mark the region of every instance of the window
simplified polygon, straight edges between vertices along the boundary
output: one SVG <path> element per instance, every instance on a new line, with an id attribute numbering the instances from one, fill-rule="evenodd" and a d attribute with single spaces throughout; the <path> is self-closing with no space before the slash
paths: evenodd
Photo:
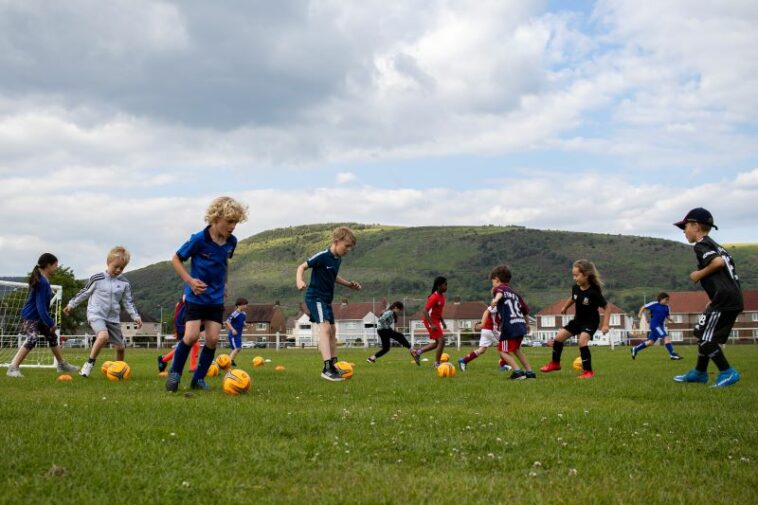
<path id="1" fill-rule="evenodd" d="M 739 338 L 739 330 L 733 329 L 730 333 L 729 338 Z"/>
<path id="2" fill-rule="evenodd" d="M 682 342 L 683 340 L 683 332 L 681 331 L 672 331 L 669 333 L 672 341 L 675 342 Z"/>
<path id="3" fill-rule="evenodd" d="M 753 338 L 758 338 L 758 329 L 754 329 L 753 328 L 752 333 Z"/>
<path id="4" fill-rule="evenodd" d="M 266 331 L 268 328 L 268 323 L 256 323 L 256 330 L 259 331 Z"/>
<path id="5" fill-rule="evenodd" d="M 309 324 L 300 324 L 299 327 L 300 330 L 309 330 L 311 329 L 311 325 Z"/>
<path id="6" fill-rule="evenodd" d="M 670 316 L 673 322 L 676 323 L 684 323 L 684 316 L 681 314 L 674 314 Z"/>
<path id="7" fill-rule="evenodd" d="M 413 324 L 414 329 L 420 329 L 424 328 L 424 326 L 423 321 L 414 321 Z"/>
<path id="8" fill-rule="evenodd" d="M 611 314 L 610 319 L 610 323 L 608 323 L 612 326 L 620 326 L 621 324 L 621 314 Z"/>
<path id="9" fill-rule="evenodd" d="M 364 328 L 368 329 L 375 328 L 376 326 L 376 324 L 372 323 L 364 323 Z"/>
<path id="10" fill-rule="evenodd" d="M 758 312 L 753 312 L 751 315 L 751 320 L 754 322 L 758 322 Z"/>
<path id="11" fill-rule="evenodd" d="M 541 326 L 544 327 L 554 327 L 556 326 L 555 321 L 555 317 L 553 316 L 541 316 Z"/>
<path id="12" fill-rule="evenodd" d="M 352 330 L 359 328 L 356 322 L 345 322 L 344 325 L 345 329 Z"/>
<path id="13" fill-rule="evenodd" d="M 565 314 L 561 316 L 561 323 L 564 327 L 565 326 L 572 320 L 572 316 L 568 314 Z"/>
<path id="14" fill-rule="evenodd" d="M 470 320 L 463 320 L 459 321 L 459 327 L 462 329 L 471 329 L 472 327 L 472 321 Z"/>

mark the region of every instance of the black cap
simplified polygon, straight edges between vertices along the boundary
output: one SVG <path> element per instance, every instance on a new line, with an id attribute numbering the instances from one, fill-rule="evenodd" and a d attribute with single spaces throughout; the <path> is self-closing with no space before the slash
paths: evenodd
<path id="1" fill-rule="evenodd" d="M 694 222 L 707 225 L 715 229 L 719 229 L 714 223 L 712 214 L 707 210 L 703 208 L 694 208 L 688 212 L 684 218 L 680 221 L 673 224 L 681 229 L 684 229 L 687 222 Z"/>

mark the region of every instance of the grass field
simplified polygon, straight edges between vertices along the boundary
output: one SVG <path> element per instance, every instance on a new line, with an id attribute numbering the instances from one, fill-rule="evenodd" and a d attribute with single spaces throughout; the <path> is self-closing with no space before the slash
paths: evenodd
<path id="1" fill-rule="evenodd" d="M 563 371 L 539 375 L 536 381 L 511 382 L 496 367 L 496 355 L 491 351 L 453 379 L 438 379 L 428 362 L 417 368 L 405 352 L 395 348 L 375 365 L 365 363 L 366 351 L 344 350 L 339 358 L 357 363 L 354 379 L 334 384 L 319 379 L 320 359 L 315 351 L 244 351 L 240 361 L 253 378 L 253 389 L 243 398 L 223 395 L 220 378 L 210 379 L 214 390 L 186 396 L 187 374 L 179 394 L 166 394 L 155 367 L 155 352 L 128 350 L 127 359 L 134 369 L 131 381 L 112 384 L 98 373 L 88 380 L 75 376 L 72 383 L 58 383 L 52 370 L 25 370 L 23 380 L 0 376 L 0 489 L 0 503 L 437 503 L 724 503 L 745 504 L 758 502 L 758 346 L 730 346 L 726 353 L 744 380 L 732 387 L 718 390 L 700 385 L 674 383 L 670 377 L 693 367 L 695 347 L 679 347 L 685 361 L 670 362 L 662 348 L 647 349 L 633 362 L 626 348 L 592 350 L 597 378 L 578 382 L 569 364 L 578 353 L 575 347 L 565 349 Z M 548 359 L 548 349 L 527 349 L 535 369 Z M 260 369 L 248 365 L 256 353 L 273 361 Z M 78 365 L 85 354 L 68 352 Z M 286 372 L 275 372 L 275 364 L 286 365 Z"/>

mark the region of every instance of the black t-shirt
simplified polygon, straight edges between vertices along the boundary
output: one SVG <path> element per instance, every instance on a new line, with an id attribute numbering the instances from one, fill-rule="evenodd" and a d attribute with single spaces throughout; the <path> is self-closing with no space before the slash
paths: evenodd
<path id="1" fill-rule="evenodd" d="M 722 311 L 743 310 L 743 299 L 738 276 L 735 269 L 734 262 L 726 250 L 709 237 L 705 237 L 695 244 L 694 248 L 698 263 L 699 270 L 704 268 L 717 257 L 722 257 L 725 263 L 725 267 L 700 280 L 701 285 L 708 295 L 711 301 L 711 308 Z"/>
<path id="2" fill-rule="evenodd" d="M 580 323 L 590 324 L 594 326 L 598 326 L 600 321 L 598 309 L 607 307 L 607 302 L 598 288 L 591 285 L 586 290 L 582 290 L 577 284 L 572 287 L 572 298 L 575 304 L 576 314 L 574 320 Z"/>

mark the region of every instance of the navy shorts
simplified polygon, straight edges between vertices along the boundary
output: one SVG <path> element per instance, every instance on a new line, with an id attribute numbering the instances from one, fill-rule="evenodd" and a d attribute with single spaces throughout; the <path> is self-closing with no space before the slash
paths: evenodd
<path id="1" fill-rule="evenodd" d="M 566 330 L 573 336 L 577 336 L 582 333 L 587 333 L 590 335 L 590 339 L 592 339 L 598 328 L 598 325 L 593 323 L 584 323 L 580 321 L 573 319 L 567 325 L 562 328 Z"/>
<path id="2" fill-rule="evenodd" d="M 334 316 L 331 303 L 326 303 L 317 299 L 306 299 L 305 302 L 310 314 L 310 321 L 313 323 L 321 323 L 328 322 L 334 325 Z"/>
<path id="3" fill-rule="evenodd" d="M 202 321 L 211 321 L 216 322 L 221 325 L 223 325 L 224 305 L 205 305 L 186 302 L 185 317 L 186 322 L 201 320 Z"/>

